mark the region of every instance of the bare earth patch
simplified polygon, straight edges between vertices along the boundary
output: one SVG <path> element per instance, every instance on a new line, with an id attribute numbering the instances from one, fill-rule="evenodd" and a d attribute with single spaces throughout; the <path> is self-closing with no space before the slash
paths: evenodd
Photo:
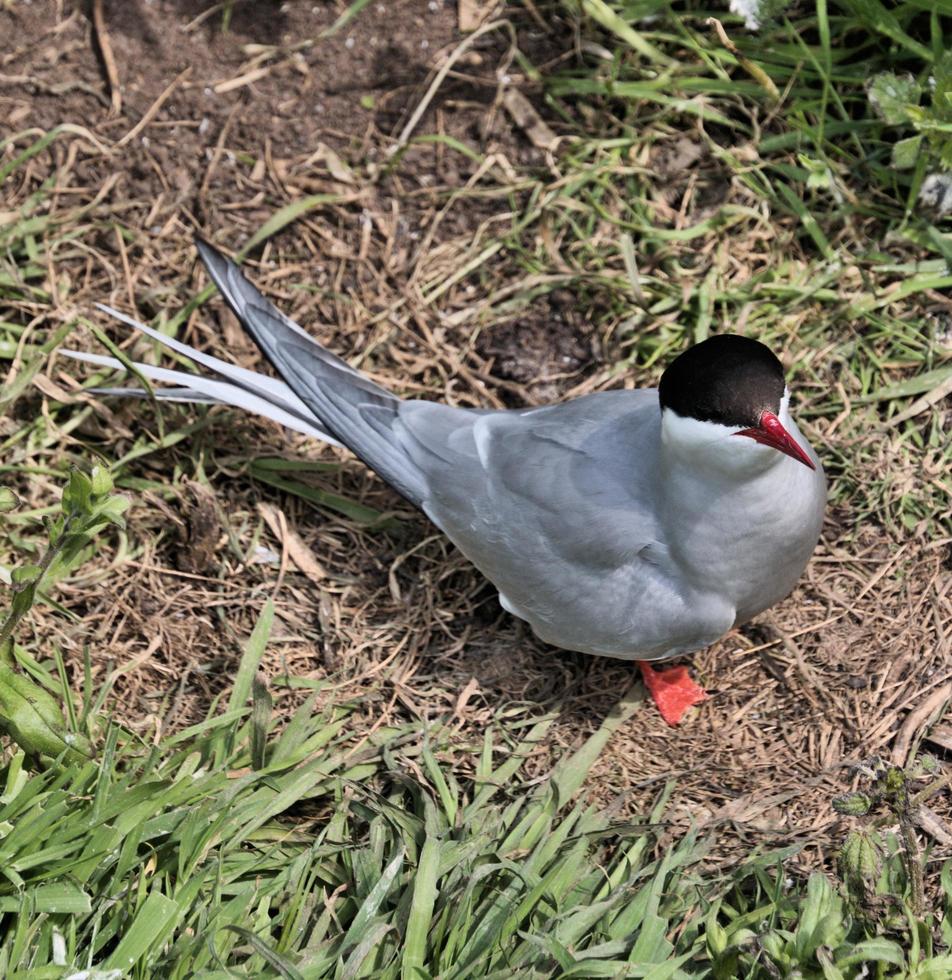
<path id="1" fill-rule="evenodd" d="M 43 189 L 44 236 L 56 241 L 36 296 L 3 313 L 39 335 L 78 313 L 97 322 L 131 357 L 150 357 L 150 345 L 125 335 L 92 309 L 107 302 L 146 320 L 176 315 L 205 283 L 189 239 L 196 229 L 234 252 L 283 206 L 323 194 L 256 254 L 249 273 L 273 300 L 331 348 L 399 392 L 467 405 L 535 404 L 587 390 L 656 382 L 661 366 L 616 372 L 632 344 L 592 280 L 580 297 L 545 224 L 534 227 L 553 263 L 541 273 L 493 245 L 525 207 L 533 173 L 559 183 L 553 159 L 517 126 L 501 104 L 502 75 L 536 101 L 540 91 L 521 76 L 504 29 L 478 39 L 428 99 L 435 71 L 461 42 L 455 6 L 386 0 L 320 40 L 345 8 L 327 4 L 235 4 L 227 32 L 208 4 L 162 1 L 104 4 L 106 42 L 121 84 L 119 112 L 113 110 L 101 52 L 83 4 L 19 3 L 1 11 L 0 112 L 9 132 L 38 130 L 8 148 L 6 163 L 43 131 L 68 122 L 70 128 L 17 170 L 1 190 L 0 211 L 19 212 Z M 98 682 L 112 678 L 116 717 L 148 738 L 196 722 L 231 682 L 241 649 L 266 598 L 274 595 L 279 618 L 266 661 L 279 711 L 290 713 L 312 689 L 320 699 L 359 701 L 357 739 L 399 718 L 452 719 L 458 745 L 475 743 L 494 719 L 559 715 L 529 766 L 540 774 L 590 733 L 636 678 L 632 666 L 548 649 L 500 609 L 491 589 L 435 530 L 349 456 L 228 411 L 177 410 L 77 396 L 74 365 L 56 358 L 2 423 L 4 440 L 30 418 L 46 412 L 46 436 L 3 443 L 26 509 L 55 504 L 63 460 L 123 459 L 120 483 L 133 498 L 128 535 L 100 552 L 56 593 L 78 622 L 46 609 L 33 618 L 38 655 L 57 643 L 79 683 L 87 643 Z M 807 431 L 821 454 L 859 460 L 831 508 L 820 548 L 791 599 L 692 659 L 712 698 L 673 731 L 648 706 L 612 742 L 586 787 L 593 799 L 643 813 L 668 778 L 677 784 L 668 814 L 673 829 L 717 826 L 722 857 L 754 844 L 804 843 L 803 863 L 822 861 L 844 828 L 828 800 L 853 782 L 851 764 L 875 754 L 904 763 L 920 746 L 941 755 L 952 749 L 952 728 L 932 725 L 952 693 L 952 542 L 947 514 L 908 528 L 851 506 L 859 484 L 889 477 L 888 497 L 946 477 L 892 442 L 868 405 L 855 425 L 807 411 Z M 665 171 L 656 208 L 697 214 L 744 190 L 706 164 L 690 143 L 672 141 L 638 164 Z M 183 340 L 240 364 L 260 367 L 260 358 L 215 299 L 186 317 Z M 334 463 L 323 470 L 281 475 L 375 509 L 382 520 L 365 524 L 266 483 L 261 459 Z M 807 352 L 798 390 L 808 411 L 840 380 L 829 348 Z M 773 254 L 754 225 L 748 242 L 732 229 L 735 276 L 750 276 Z M 699 287 L 721 244 L 716 233 L 698 244 L 684 294 Z M 556 42 L 531 21 L 519 28 L 538 65 Z M 677 312 L 642 316 L 638 329 L 649 335 L 677 321 Z M 422 99 L 427 105 L 402 154 L 389 156 Z M 804 355 L 790 322 L 786 360 Z M 99 349 L 84 328 L 68 344 Z"/>

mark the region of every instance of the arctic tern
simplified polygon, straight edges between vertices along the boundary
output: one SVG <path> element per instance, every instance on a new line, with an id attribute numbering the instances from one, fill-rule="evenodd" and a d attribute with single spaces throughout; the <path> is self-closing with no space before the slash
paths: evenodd
<path id="1" fill-rule="evenodd" d="M 735 334 L 714 335 L 681 353 L 665 370 L 658 389 L 608 390 L 540 408 L 478 411 L 394 396 L 323 347 L 272 305 L 228 258 L 200 238 L 196 243 L 202 262 L 234 313 L 283 381 L 241 368 L 194 349 L 103 305 L 99 308 L 212 372 L 212 377 L 138 363 L 143 377 L 172 387 L 154 389 L 155 397 L 186 402 L 223 403 L 256 413 L 331 444 L 347 447 L 439 527 L 498 590 L 502 607 L 527 622 L 543 641 L 569 650 L 639 662 L 648 689 L 670 725 L 706 695 L 681 666 L 657 672 L 649 664 L 703 648 L 791 593 L 819 538 L 827 487 L 819 459 L 792 420 L 782 364 L 763 343 Z M 117 359 L 67 350 L 69 356 L 102 366 L 122 368 Z M 141 388 L 108 388 L 100 394 L 143 395 Z"/>

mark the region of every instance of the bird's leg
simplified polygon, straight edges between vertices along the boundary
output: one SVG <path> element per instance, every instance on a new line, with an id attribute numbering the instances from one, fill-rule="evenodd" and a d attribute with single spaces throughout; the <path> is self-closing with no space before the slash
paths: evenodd
<path id="1" fill-rule="evenodd" d="M 673 726 L 679 723 L 687 709 L 703 701 L 707 696 L 704 690 L 692 680 L 685 666 L 677 666 L 662 670 L 655 670 L 649 662 L 639 661 L 638 665 L 641 671 L 644 682 L 661 715 L 668 724 Z"/>

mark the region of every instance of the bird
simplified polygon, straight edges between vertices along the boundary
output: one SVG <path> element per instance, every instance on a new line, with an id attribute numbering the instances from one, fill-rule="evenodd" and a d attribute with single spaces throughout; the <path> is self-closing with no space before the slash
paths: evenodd
<path id="1" fill-rule="evenodd" d="M 826 499 L 826 481 L 820 460 L 793 420 L 783 366 L 771 349 L 754 338 L 732 333 L 713 334 L 674 357 L 655 388 L 605 390 L 538 407 L 507 409 L 462 408 L 435 401 L 399 398 L 320 344 L 274 306 L 222 252 L 198 236 L 197 251 L 213 283 L 280 378 L 238 367 L 184 344 L 106 305 L 98 309 L 204 367 L 210 375 L 137 364 L 142 377 L 170 387 L 154 388 L 153 397 L 172 401 L 227 404 L 263 416 L 329 444 L 346 447 L 441 530 L 496 589 L 503 609 L 529 624 L 540 640 L 563 649 L 638 663 L 646 687 L 668 725 L 675 725 L 707 695 L 683 665 L 657 670 L 653 665 L 703 648 L 783 599 L 793 590 L 819 540 Z M 62 352 L 100 367 L 122 368 L 118 359 L 88 352 Z M 144 396 L 143 388 L 95 388 L 100 395 Z"/>

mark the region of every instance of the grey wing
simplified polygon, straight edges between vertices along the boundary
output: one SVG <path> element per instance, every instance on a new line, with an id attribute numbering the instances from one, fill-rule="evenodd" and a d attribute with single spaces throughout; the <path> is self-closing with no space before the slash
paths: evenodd
<path id="1" fill-rule="evenodd" d="M 653 542 L 656 533 L 651 504 L 651 469 L 655 456 L 650 415 L 644 408 L 657 405 L 654 393 L 616 391 L 592 395 L 562 404 L 522 411 L 471 412 L 425 402 L 405 402 L 399 414 L 398 433 L 405 450 L 426 478 L 429 490 L 424 509 L 440 524 L 462 525 L 492 521 L 502 507 L 513 510 L 506 518 L 495 521 L 501 534 L 526 524 L 545 532 L 562 528 L 566 533 L 552 533 L 551 547 L 568 549 L 574 554 L 590 548 L 604 555 L 604 544 L 593 522 L 626 523 L 625 543 L 611 549 L 627 554 Z"/>
<path id="2" fill-rule="evenodd" d="M 644 392 L 605 392 L 555 406 L 527 412 L 495 412 L 453 421 L 422 403 L 406 403 L 400 414 L 401 440 L 427 478 L 429 493 L 423 509 L 498 588 L 504 607 L 529 622 L 543 640 L 572 649 L 615 657 L 653 659 L 705 645 L 731 626 L 734 611 L 697 595 L 681 580 L 655 517 L 661 482 L 657 471 L 659 424 L 656 394 Z"/>

